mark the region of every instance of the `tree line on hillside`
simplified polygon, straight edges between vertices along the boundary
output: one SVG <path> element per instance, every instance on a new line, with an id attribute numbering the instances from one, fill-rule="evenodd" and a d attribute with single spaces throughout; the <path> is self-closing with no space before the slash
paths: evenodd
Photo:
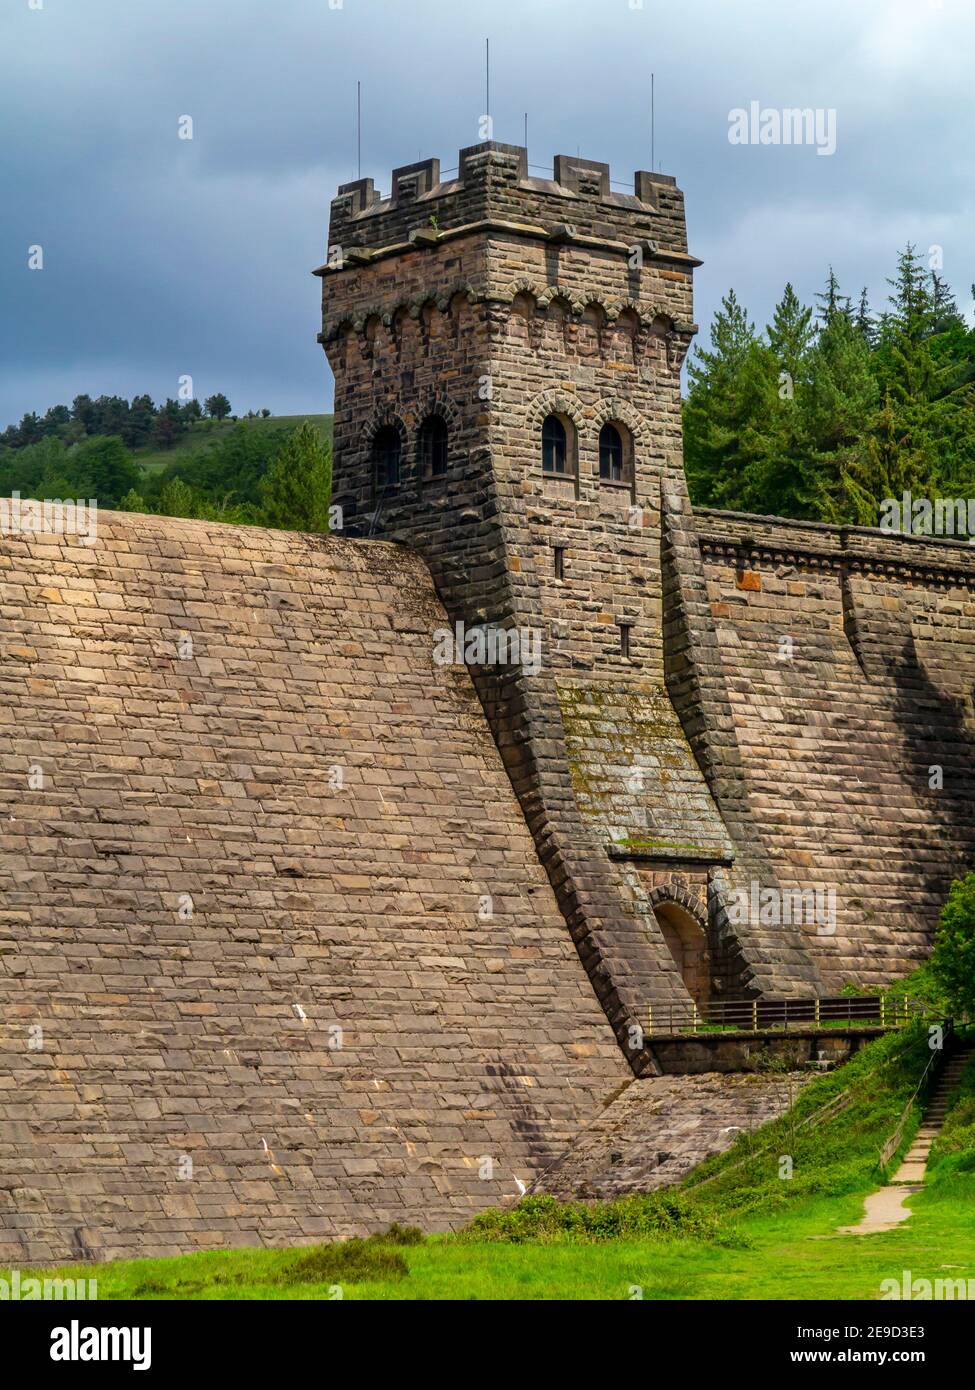
<path id="1" fill-rule="evenodd" d="M 842 292 L 832 268 L 816 309 L 802 304 L 789 284 L 763 333 L 757 332 L 732 290 L 712 322 L 710 347 L 699 349 L 689 364 L 689 388 L 684 407 L 685 461 L 692 500 L 699 505 L 796 518 L 876 526 L 885 498 L 900 498 L 906 489 L 919 498 L 975 496 L 975 332 L 967 325 L 946 282 L 909 245 L 899 257 L 886 309 L 874 317 L 865 290 L 854 305 Z"/>
<path id="2" fill-rule="evenodd" d="M 131 402 L 120 396 L 100 396 L 94 399 L 86 394 L 76 396 L 71 406 L 54 405 L 42 417 L 34 412 L 25 413 L 18 425 L 11 425 L 0 434 L 0 451 L 22 449 L 51 438 L 61 439 L 66 443 L 77 443 L 90 436 L 118 436 L 127 447 L 134 449 L 150 446 L 168 449 L 195 423 L 206 418 L 219 421 L 231 416 L 231 403 L 226 395 L 218 392 L 206 399 L 203 404 L 194 398 L 183 402 L 170 399 L 158 407 L 148 394 L 137 396 Z M 271 411 L 263 410 L 260 415 L 267 417 Z"/>
<path id="3" fill-rule="evenodd" d="M 320 532 L 327 532 L 331 481 L 331 452 L 316 426 L 307 420 L 296 428 L 256 425 L 247 421 L 238 423 L 226 434 L 196 451 L 186 449 L 160 469 L 144 468 L 119 435 L 91 435 L 72 443 L 53 435 L 15 450 L 0 450 L 0 497 L 14 494 L 41 499 L 93 499 L 103 508 Z"/>
<path id="4" fill-rule="evenodd" d="M 685 460 L 691 496 L 698 505 L 830 522 L 878 525 L 883 501 L 910 492 L 917 498 L 975 498 L 975 330 L 968 327 L 945 280 L 909 245 L 899 257 L 886 309 L 874 316 L 864 291 L 855 304 L 843 294 L 832 270 L 815 308 L 802 304 L 789 284 L 768 325 L 759 333 L 731 290 L 712 322 L 710 347 L 699 348 L 689 364 L 689 389 L 684 405 Z M 72 407 L 57 406 L 42 418 L 31 414 L 0 436 L 0 496 L 92 497 L 105 506 L 314 530 L 327 529 L 331 460 L 329 449 L 308 421 L 298 431 L 241 424 L 196 451 L 190 447 L 206 415 L 220 421 L 230 414 L 230 401 L 220 393 L 203 403 L 169 401 L 158 409 L 149 397 L 76 397 Z M 154 442 L 167 448 L 185 430 L 192 431 L 177 456 L 162 469 L 143 468 L 132 451 Z"/>

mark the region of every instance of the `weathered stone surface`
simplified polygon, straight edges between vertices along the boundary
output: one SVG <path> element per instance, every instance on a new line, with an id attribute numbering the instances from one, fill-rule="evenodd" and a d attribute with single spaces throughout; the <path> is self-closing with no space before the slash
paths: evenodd
<path id="1" fill-rule="evenodd" d="M 784 1072 L 774 1078 L 753 1073 L 734 1075 L 714 1073 L 690 1076 L 668 1076 L 636 1079 L 609 1104 L 557 1162 L 540 1174 L 531 1191 L 566 1198 L 610 1199 L 630 1193 L 646 1192 L 677 1183 L 709 1155 L 727 1150 L 742 1131 L 752 1131 L 787 1110 L 810 1078 L 810 1072 Z"/>
<path id="2" fill-rule="evenodd" d="M 875 533 L 691 511 L 681 461 L 680 368 L 693 331 L 692 280 L 680 190 L 664 176 L 637 173 L 633 195 L 612 192 L 607 165 L 558 156 L 552 180 L 530 177 L 523 149 L 489 143 L 461 152 L 457 177 L 442 181 L 436 160 L 394 174 L 391 197 L 380 200 L 369 181 L 344 188 L 332 206 L 331 247 L 368 249 L 368 256 L 323 269 L 323 342 L 336 375 L 336 493 L 350 520 L 421 549 L 452 619 L 539 632 L 543 670 L 476 668 L 474 681 L 579 954 L 637 1073 L 653 1062 L 630 1042 L 647 1006 L 756 994 L 811 995 L 906 973 L 927 947 L 949 879 L 971 863 L 975 842 L 971 764 L 975 555 L 962 544 L 900 540 Z M 736 895 L 757 888 L 783 897 L 806 890 L 839 897 L 834 921 L 741 909 Z M 395 486 L 379 487 L 372 444 L 385 427 L 401 440 L 401 472 Z M 437 415 L 449 430 L 445 471 L 435 477 L 423 466 L 422 423 Z M 554 414 L 568 435 L 565 477 L 543 469 L 541 427 Z M 599 430 L 611 423 L 623 440 L 623 478 L 600 472 Z M 927 786 L 940 767 L 944 788 Z"/>
<path id="3" fill-rule="evenodd" d="M 442 182 L 436 160 L 395 171 L 388 200 L 361 180 L 333 202 L 321 339 L 336 373 L 335 490 L 350 536 L 379 536 L 400 546 L 102 513 L 95 547 L 40 533 L 0 541 L 0 1258 L 20 1262 L 312 1239 L 412 1219 L 431 1229 L 455 1225 L 551 1164 L 621 1081 L 676 1062 L 644 1039 L 640 1025 L 711 996 L 819 994 L 904 973 L 926 950 L 949 879 L 973 862 L 974 552 L 963 546 L 690 509 L 680 455 L 680 367 L 695 328 L 682 196 L 670 178 L 638 171 L 632 196 L 611 190 L 608 166 L 559 156 L 551 179 L 529 178 L 524 151 L 494 143 L 461 152 L 458 177 Z M 604 1119 L 629 1181 L 669 1181 L 775 1100 L 754 1082 L 672 1077 L 638 1083 Z M 540 636 L 542 664 L 438 665 L 433 641 L 449 621 Z M 734 910 L 736 893 L 835 890 L 836 930 Z M 542 468 L 541 432 L 550 414 L 567 430 L 565 474 Z M 399 479 L 379 485 L 379 432 L 399 443 Z M 620 434 L 622 477 L 599 466 L 603 426 Z M 446 426 L 446 456 L 434 467 L 422 426 L 435 416 Z M 616 1190 L 596 1147 L 577 1181 Z M 717 1065 L 711 1045 L 696 1042 L 683 1065 Z M 647 1171 L 646 1146 L 677 1155 Z"/>
<path id="4" fill-rule="evenodd" d="M 474 680 L 531 831 L 593 985 L 637 1071 L 650 1060 L 633 1040 L 648 1001 L 690 1001 L 640 872 L 607 855 L 607 844 L 628 841 L 645 853 L 659 850 L 676 873 L 673 850 L 693 846 L 706 888 L 709 863 L 723 863 L 731 844 L 665 687 L 660 529 L 661 483 L 667 458 L 680 456 L 680 367 L 692 334 L 691 272 L 680 192 L 667 176 L 638 172 L 633 195 L 610 191 L 606 166 L 559 156 L 552 179 L 529 178 L 523 149 L 491 143 L 461 152 L 458 178 L 441 182 L 435 160 L 410 172 L 412 195 L 378 200 L 368 182 L 342 190 L 332 206 L 330 246 L 368 248 L 372 257 L 323 268 L 323 342 L 336 377 L 334 488 L 347 520 L 421 549 L 452 619 L 530 631 L 542 639 L 543 669 L 480 667 Z M 542 472 L 539 432 L 550 413 L 562 420 L 569 439 L 567 477 Z M 435 477 L 423 466 L 422 426 L 434 415 L 449 429 L 446 470 Z M 373 443 L 390 428 L 401 441 L 400 480 L 380 487 Z M 600 477 L 599 430 L 611 422 L 624 444 L 624 479 Z M 440 236 L 411 242 L 410 235 L 435 225 Z M 704 942 L 705 916 L 690 921 Z"/>
<path id="5" fill-rule="evenodd" d="M 396 547 L 102 512 L 96 548 L 5 538 L 2 550 L 4 644 L 35 649 L 29 661 L 3 659 L 0 683 L 0 1258 L 21 1261 L 78 1256 L 77 1229 L 97 1256 L 150 1255 L 229 1243 L 278 1243 L 371 1230 L 398 1218 L 441 1229 L 508 1195 L 556 1155 L 628 1070 L 582 970 L 466 672 L 434 664 L 432 630 L 446 620 L 421 560 Z M 71 593 L 97 593 L 120 602 L 79 606 Z M 30 766 L 43 770 L 43 789 L 29 788 Z"/>
<path id="6" fill-rule="evenodd" d="M 828 993 L 850 982 L 875 986 L 907 972 L 926 955 L 950 881 L 975 861 L 975 552 L 965 544 L 703 511 L 695 518 L 720 669 L 724 678 L 728 735 L 712 742 L 711 780 L 718 804 L 768 866 L 769 878 L 788 890 L 821 886 L 836 893 L 835 930 L 804 929 L 805 946 Z M 739 932 L 742 952 L 756 960 L 756 977 L 773 993 L 778 968 L 761 964 L 776 954 L 775 928 L 752 922 Z M 761 588 L 742 589 L 737 580 L 743 568 L 760 576 Z"/>

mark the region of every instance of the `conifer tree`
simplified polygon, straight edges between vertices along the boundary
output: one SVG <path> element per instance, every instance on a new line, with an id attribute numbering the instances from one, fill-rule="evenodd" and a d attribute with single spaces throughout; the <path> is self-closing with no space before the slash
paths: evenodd
<path id="1" fill-rule="evenodd" d="M 331 483 L 331 459 L 315 427 L 306 419 L 290 436 L 273 461 L 262 483 L 263 521 L 269 526 L 315 533 L 328 532 L 328 513 Z"/>

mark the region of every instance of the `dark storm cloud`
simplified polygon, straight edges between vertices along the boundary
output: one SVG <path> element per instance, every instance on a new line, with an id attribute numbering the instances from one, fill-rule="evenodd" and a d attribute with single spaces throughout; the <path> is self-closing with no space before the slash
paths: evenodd
<path id="1" fill-rule="evenodd" d="M 692 248 L 706 262 L 697 279 L 697 317 L 703 324 L 731 284 L 762 323 L 788 277 L 810 299 L 832 262 L 850 294 L 867 283 L 878 301 L 896 251 L 907 239 L 945 247 L 945 270 L 967 309 L 975 267 L 969 71 L 975 15 L 968 0 L 827 0 L 784 7 L 779 0 L 687 0 L 680 6 L 630 0 L 497 0 L 483 4 L 425 0 L 230 0 L 60 0 L 5 0 L 0 26 L 0 188 L 0 297 L 0 424 L 83 391 L 169 396 L 188 372 L 199 395 L 225 388 L 238 409 L 319 410 L 327 404 L 327 375 L 316 335 L 318 285 L 307 272 L 323 259 L 329 200 L 336 184 L 353 176 L 355 78 L 364 88 L 363 169 L 385 190 L 392 166 L 432 153 L 453 166 L 458 148 L 476 141 L 484 103 L 483 38 L 492 39 L 492 103 L 496 138 L 520 143 L 527 109 L 532 162 L 547 165 L 558 151 L 609 160 L 618 181 L 649 165 L 649 73 L 657 72 L 657 165 L 677 176 L 687 195 Z M 836 109 L 838 152 L 824 159 L 809 147 L 734 147 L 728 143 L 728 112 L 756 100 L 766 107 L 806 106 Z M 45 270 L 27 271 L 27 247 L 44 247 Z M 176 138 L 181 115 L 193 117 L 194 140 Z"/>

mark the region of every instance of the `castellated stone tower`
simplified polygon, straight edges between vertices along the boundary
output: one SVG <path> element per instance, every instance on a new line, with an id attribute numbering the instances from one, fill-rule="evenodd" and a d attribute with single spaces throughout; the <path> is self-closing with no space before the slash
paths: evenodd
<path id="1" fill-rule="evenodd" d="M 450 615 L 466 625 L 497 625 L 539 635 L 543 667 L 486 665 L 474 671 L 478 691 L 581 957 L 621 1041 L 654 1003 L 702 1001 L 713 991 L 800 990 L 814 978 L 800 944 L 781 932 L 775 947 L 781 975 L 760 978 L 719 909 L 733 855 L 730 838 L 706 782 L 686 652 L 695 599 L 681 445 L 679 372 L 693 335 L 692 276 L 698 263 L 688 251 L 682 194 L 671 177 L 639 170 L 631 192 L 615 192 L 607 164 L 558 155 L 552 179 L 529 176 L 525 149 L 488 142 L 461 151 L 457 173 L 445 180 L 435 159 L 396 169 L 389 198 L 381 198 L 368 178 L 342 187 L 332 204 L 327 263 L 316 272 L 323 278 L 323 345 L 335 375 L 334 494 L 348 535 L 399 540 L 423 552 Z"/>

